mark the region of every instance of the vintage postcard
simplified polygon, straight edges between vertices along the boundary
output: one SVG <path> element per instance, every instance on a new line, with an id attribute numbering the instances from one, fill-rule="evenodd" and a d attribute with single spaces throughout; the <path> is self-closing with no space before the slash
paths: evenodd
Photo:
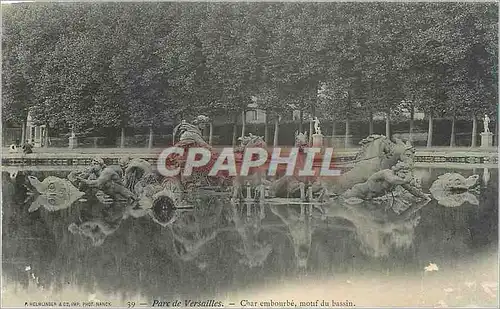
<path id="1" fill-rule="evenodd" d="M 233 308 L 498 307 L 498 220 L 498 2 L 236 2 L 192 1 L 80 2 L 2 1 L 2 87 L 2 183 L 1 308 Z"/>

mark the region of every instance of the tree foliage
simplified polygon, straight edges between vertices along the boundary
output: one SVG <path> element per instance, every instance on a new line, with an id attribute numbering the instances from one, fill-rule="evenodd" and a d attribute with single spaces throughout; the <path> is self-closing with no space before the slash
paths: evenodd
<path id="1" fill-rule="evenodd" d="M 466 116 L 495 112 L 497 99 L 497 67 L 498 51 L 497 32 L 498 10 L 495 3 L 186 3 L 28 3 L 4 6 L 2 47 L 3 71 L 3 121 L 20 123 L 32 109 L 36 122 L 81 130 L 97 127 L 154 127 L 201 113 L 214 116 L 225 111 L 237 116 L 257 96 L 259 106 L 275 114 L 286 114 L 285 106 L 292 105 L 326 119 L 341 119 L 366 116 L 376 111 L 397 112 L 403 100 L 434 116 Z"/>

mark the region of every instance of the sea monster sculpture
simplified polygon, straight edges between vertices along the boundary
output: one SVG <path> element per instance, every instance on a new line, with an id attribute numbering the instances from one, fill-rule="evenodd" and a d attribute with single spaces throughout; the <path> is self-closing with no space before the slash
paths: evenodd
<path id="1" fill-rule="evenodd" d="M 135 195 L 125 186 L 122 179 L 114 167 L 106 167 L 101 158 L 93 160 L 93 162 L 101 162 L 97 164 L 93 163 L 89 169 L 90 173 L 90 176 L 77 174 L 75 177 L 78 182 L 85 187 L 90 188 L 94 188 L 102 191 L 106 194 L 110 196 L 115 200 L 127 200 L 131 201 L 136 199 Z"/>
<path id="2" fill-rule="evenodd" d="M 457 207 L 466 202 L 475 205 L 480 204 L 474 193 L 478 194 L 478 183 L 479 175 L 473 175 L 467 178 L 457 173 L 447 173 L 439 176 L 438 179 L 434 181 L 430 188 L 430 191 L 433 197 L 437 200 L 440 205 L 447 207 Z"/>
<path id="3" fill-rule="evenodd" d="M 82 197 L 85 193 L 80 191 L 68 180 L 52 176 L 47 176 L 41 183 L 35 176 L 27 176 L 31 185 L 37 192 L 35 191 L 36 197 L 29 208 L 28 212 L 33 212 L 42 207 L 49 211 L 56 211 L 68 208 L 75 202 Z"/>

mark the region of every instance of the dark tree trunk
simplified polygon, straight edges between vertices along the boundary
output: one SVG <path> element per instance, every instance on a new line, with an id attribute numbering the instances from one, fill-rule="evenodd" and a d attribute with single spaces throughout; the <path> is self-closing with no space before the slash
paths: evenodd
<path id="1" fill-rule="evenodd" d="M 312 135 L 314 134 L 313 131 L 313 121 L 314 120 L 310 119 L 309 124 L 309 131 L 308 135 L 309 139 L 309 145 L 312 145 Z"/>
<path id="2" fill-rule="evenodd" d="M 299 133 L 302 133 L 303 131 L 303 111 L 301 108 L 299 111 Z"/>
<path id="3" fill-rule="evenodd" d="M 213 143 L 213 122 L 210 122 L 209 125 L 209 145 L 212 145 Z"/>
<path id="4" fill-rule="evenodd" d="M 44 148 L 48 148 L 49 146 L 49 126 L 47 123 L 45 127 L 44 144 Z"/>
<path id="5" fill-rule="evenodd" d="M 475 115 L 473 117 L 472 135 L 471 143 L 471 147 L 476 147 L 477 143 L 477 119 Z"/>
<path id="6" fill-rule="evenodd" d="M 429 113 L 428 120 L 428 127 L 427 146 L 428 148 L 432 147 L 432 143 L 433 129 L 433 120 L 432 113 Z"/>
<path id="7" fill-rule="evenodd" d="M 182 123 L 184 119 L 183 118 L 183 114 L 181 113 L 176 116 L 177 118 L 177 125 L 181 124 Z M 175 145 L 176 143 L 175 138 L 180 138 L 180 136 L 176 136 L 172 135 L 172 145 Z M 178 131 L 176 134 L 177 135 L 179 135 Z"/>
<path id="8" fill-rule="evenodd" d="M 153 128 L 151 127 L 149 127 L 149 132 L 148 145 L 148 149 L 154 148 L 153 147 L 153 137 L 154 135 L 153 136 L 154 131 L 153 133 Z"/>
<path id="9" fill-rule="evenodd" d="M 237 115 L 234 115 L 233 124 L 233 130 L 232 143 L 233 147 L 236 146 L 237 140 Z"/>
<path id="10" fill-rule="evenodd" d="M 273 146 L 276 147 L 278 146 L 279 127 L 279 116 L 277 115 L 275 116 L 274 125 L 274 133 Z"/>
<path id="11" fill-rule="evenodd" d="M 498 146 L 498 136 L 499 132 L 498 121 L 498 116 L 495 120 L 495 132 L 493 132 L 494 136 L 493 134 L 493 139 L 494 143 L 493 144 L 494 146 Z"/>
<path id="12" fill-rule="evenodd" d="M 346 118 L 345 129 L 345 133 L 344 146 L 345 148 L 349 148 L 351 143 L 350 138 L 351 140 L 350 131 L 350 122 L 349 118 Z"/>
<path id="13" fill-rule="evenodd" d="M 269 143 L 269 127 L 268 118 L 269 114 L 267 110 L 265 112 L 265 116 L 264 133 L 264 139 L 266 143 Z"/>
<path id="14" fill-rule="evenodd" d="M 386 116 L 385 131 L 386 137 L 390 139 L 391 138 L 390 125 L 390 112 L 386 112 Z"/>
<path id="15" fill-rule="evenodd" d="M 374 133 L 374 128 L 373 117 L 373 113 L 370 109 L 369 116 L 369 135 L 375 134 Z"/>
<path id="16" fill-rule="evenodd" d="M 456 119 L 455 114 L 453 114 L 452 119 L 451 128 L 450 143 L 450 147 L 455 147 L 455 126 L 456 128 L 455 123 Z"/>
<path id="17" fill-rule="evenodd" d="M 124 148 L 125 146 L 125 128 L 123 127 L 122 126 L 121 131 L 120 144 L 120 148 Z"/>
<path id="18" fill-rule="evenodd" d="M 27 136 L 26 133 L 26 122 L 24 121 L 22 122 L 21 135 L 21 139 L 20 144 L 23 145 L 26 141 Z"/>
<path id="19" fill-rule="evenodd" d="M 313 143 L 313 139 L 312 135 L 318 133 L 314 131 L 313 121 L 316 117 L 316 111 L 314 101 L 311 106 L 311 119 L 309 133 L 309 145 L 313 146 L 312 145 Z M 317 87 L 314 88 L 317 90 Z"/>
<path id="20" fill-rule="evenodd" d="M 244 110 L 242 113 L 242 122 L 241 137 L 244 137 L 246 132 L 245 133 L 246 129 L 246 113 Z"/>
<path id="21" fill-rule="evenodd" d="M 411 104 L 410 114 L 409 131 L 409 138 L 410 142 L 413 142 L 414 123 L 414 114 L 415 112 L 413 100 Z"/>
<path id="22" fill-rule="evenodd" d="M 331 135 L 332 135 L 331 139 L 332 147 L 335 146 L 335 142 L 336 136 L 335 138 L 336 132 L 336 121 L 334 120 L 332 120 L 332 128 Z"/>

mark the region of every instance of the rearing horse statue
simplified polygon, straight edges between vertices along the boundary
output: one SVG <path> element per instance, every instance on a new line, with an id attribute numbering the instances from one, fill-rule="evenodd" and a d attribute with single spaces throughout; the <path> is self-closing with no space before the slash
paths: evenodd
<path id="1" fill-rule="evenodd" d="M 362 148 L 358 153 L 354 162 L 354 166 L 352 169 L 338 177 L 322 179 L 322 182 L 329 187 L 329 191 L 333 193 L 340 194 L 344 192 L 356 184 L 364 182 L 372 175 L 377 172 L 394 166 L 398 161 L 402 161 L 410 165 L 413 165 L 414 150 L 411 144 L 403 142 L 397 138 L 395 143 L 391 141 L 386 137 L 382 135 L 371 135 L 361 141 Z"/>

